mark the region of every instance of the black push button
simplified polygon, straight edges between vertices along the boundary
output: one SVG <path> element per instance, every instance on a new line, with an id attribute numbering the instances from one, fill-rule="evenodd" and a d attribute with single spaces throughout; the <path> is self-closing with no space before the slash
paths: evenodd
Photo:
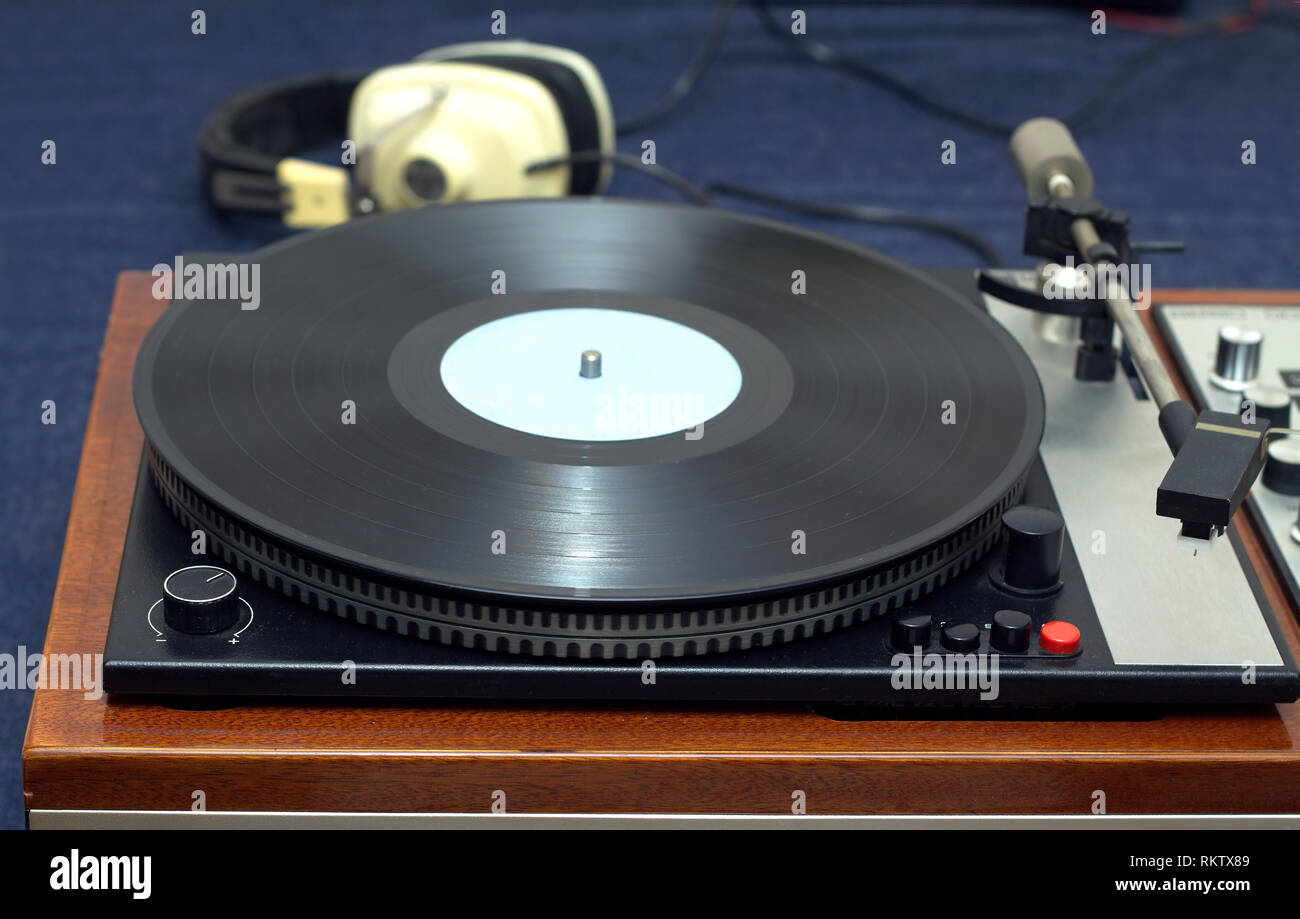
<path id="1" fill-rule="evenodd" d="M 944 628 L 942 633 L 941 640 L 942 645 L 950 651 L 959 652 L 968 652 L 977 650 L 980 642 L 980 627 L 970 623 L 957 623 Z"/>
<path id="2" fill-rule="evenodd" d="M 911 615 L 895 619 L 891 627 L 891 643 L 897 648 L 910 651 L 917 647 L 924 647 L 928 645 L 930 638 L 932 626 L 932 618 L 927 615 Z"/>
<path id="3" fill-rule="evenodd" d="M 1030 615 L 1014 610 L 1000 610 L 994 614 L 990 635 L 990 645 L 1001 652 L 1017 653 L 1026 651 L 1029 647 L 1032 622 Z"/>

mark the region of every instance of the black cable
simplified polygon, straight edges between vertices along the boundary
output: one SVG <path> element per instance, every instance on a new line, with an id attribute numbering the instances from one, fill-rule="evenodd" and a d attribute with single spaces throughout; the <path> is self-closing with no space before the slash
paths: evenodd
<path id="1" fill-rule="evenodd" d="M 676 173 L 656 164 L 646 164 L 637 155 L 621 152 L 579 151 L 568 155 L 535 162 L 526 166 L 525 173 L 530 174 L 543 170 L 564 165 L 598 162 L 632 169 L 647 175 L 672 188 L 694 204 L 709 205 L 708 195 Z"/>
<path id="2" fill-rule="evenodd" d="M 896 77 L 861 61 L 843 55 L 830 46 L 792 33 L 786 25 L 774 15 L 767 0 L 752 0 L 764 29 L 814 61 L 881 87 L 912 105 L 937 117 L 958 124 L 978 133 L 1004 138 L 1010 136 L 1017 125 L 989 118 L 963 110 L 925 93 Z M 1182 32 L 1157 39 L 1128 58 L 1117 73 L 1072 112 L 1061 119 L 1068 127 L 1076 127 L 1092 118 L 1141 72 L 1167 53 L 1190 39 L 1217 32 L 1221 21 L 1217 18 L 1189 24 Z"/>
<path id="3" fill-rule="evenodd" d="M 767 0 L 752 0 L 762 25 L 771 35 L 782 40 L 815 62 L 874 84 L 892 93 L 911 105 L 942 119 L 954 122 L 977 132 L 1007 138 L 1014 129 L 1013 125 L 967 112 L 926 94 L 896 77 L 865 63 L 845 56 L 828 45 L 791 32 L 788 26 L 774 15 Z"/>
<path id="4" fill-rule="evenodd" d="M 976 253 L 992 267 L 1002 267 L 1003 263 L 996 249 L 976 234 L 959 226 L 935 219 L 881 207 L 858 205 L 833 205 L 776 195 L 725 182 L 713 182 L 701 189 L 674 172 L 656 164 L 646 164 L 636 155 L 622 152 L 580 151 L 575 153 L 532 163 L 525 168 L 526 175 L 558 166 L 581 163 L 600 162 L 633 169 L 672 188 L 693 204 L 709 206 L 713 195 L 746 200 L 772 208 L 808 216 L 911 227 L 953 239 Z"/>
<path id="5" fill-rule="evenodd" d="M 1134 255 L 1141 254 L 1183 254 L 1186 250 L 1186 243 L 1181 240 L 1134 240 L 1129 243 L 1129 253 Z"/>
<path id="6" fill-rule="evenodd" d="M 1005 138 L 1010 136 L 1016 125 L 966 111 L 928 94 L 884 71 L 840 53 L 830 46 L 793 33 L 773 14 L 769 0 L 751 0 L 766 31 L 790 45 L 815 62 L 881 87 L 921 110 L 979 133 Z M 1073 129 L 1095 117 L 1116 94 L 1165 54 L 1189 40 L 1219 32 L 1225 17 L 1217 17 L 1190 23 L 1179 32 L 1156 39 L 1126 60 L 1117 73 L 1060 121 Z M 712 25 L 696 55 L 662 98 L 647 111 L 615 124 L 619 136 L 640 130 L 663 118 L 679 105 L 693 89 L 715 58 L 737 0 L 718 0 Z M 1276 11 L 1272 11 L 1260 21 L 1300 31 L 1300 22 Z"/>
<path id="7" fill-rule="evenodd" d="M 1102 87 L 1061 120 L 1069 127 L 1074 128 L 1096 116 L 1128 84 L 1165 54 L 1189 40 L 1217 32 L 1218 23 L 1214 21 L 1204 21 L 1190 24 L 1181 32 L 1155 40 L 1127 59 L 1118 71 L 1104 83 Z"/>
<path id="8" fill-rule="evenodd" d="M 907 226 L 950 238 L 976 253 L 991 267 L 1003 267 L 1003 261 L 995 248 L 973 232 L 956 225 L 935 219 L 881 207 L 858 205 L 833 205 L 780 196 L 724 182 L 716 182 L 704 187 L 708 194 L 736 198 L 795 213 L 818 217 L 891 225 Z"/>
<path id="9" fill-rule="evenodd" d="M 640 130 L 661 119 L 678 106 L 693 89 L 715 58 L 737 0 L 718 0 L 713 23 L 696 55 L 676 80 L 668 92 L 652 107 L 641 113 L 616 124 L 616 132 L 621 135 Z"/>

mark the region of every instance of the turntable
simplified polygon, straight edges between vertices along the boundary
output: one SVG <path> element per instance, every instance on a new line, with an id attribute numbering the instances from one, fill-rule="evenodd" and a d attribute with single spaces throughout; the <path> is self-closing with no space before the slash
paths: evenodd
<path id="1" fill-rule="evenodd" d="M 1091 380 L 1097 343 L 1044 334 L 1044 317 L 977 295 L 973 277 L 936 277 L 818 234 L 712 209 L 606 200 L 497 202 L 398 213 L 279 243 L 241 262 L 260 271 L 260 300 L 177 297 L 147 336 L 134 367 L 134 402 L 146 439 L 105 650 L 105 688 L 120 695 L 811 702 L 824 705 L 1011 706 L 1292 701 L 1300 691 L 1295 666 L 1231 525 L 1184 519 L 1181 547 L 1176 523 L 1156 513 L 1157 498 L 1182 518 L 1217 504 L 1179 484 L 1149 390 L 1126 353 L 1116 380 Z M 1179 457 L 1207 450 L 1201 436 L 1231 424 L 1201 416 Z M 1208 548 L 1220 530 L 1231 545 Z"/>
<path id="2" fill-rule="evenodd" d="M 1047 299 L 1045 271 L 920 271 L 825 236 L 723 211 L 617 201 L 539 201 L 433 208 L 366 220 L 275 246 L 242 260 L 191 260 L 164 311 L 155 276 L 125 272 L 113 304 L 45 652 L 67 656 L 103 650 L 105 695 L 38 688 L 23 756 L 26 803 L 32 827 L 437 825 L 618 823 L 618 815 L 834 816 L 898 827 L 934 816 L 1060 814 L 1064 823 L 1128 814 L 1280 814 L 1300 811 L 1296 600 L 1287 532 L 1297 513 L 1287 469 L 1272 468 L 1246 497 L 1290 422 L 1265 398 L 1266 423 L 1248 423 L 1214 379 L 1286 385 L 1298 293 L 1158 291 L 1159 324 L 1114 288 L 1104 297 Z M 1054 262 L 1127 262 L 1127 217 L 1091 201 L 1091 178 L 1076 150 L 1049 127 L 1012 143 L 1029 192 L 1025 250 Z M 1214 335 L 1226 322 L 1269 338 L 1263 352 L 1216 361 Z M 201 296 L 206 280 L 256 278 L 256 298 Z"/>

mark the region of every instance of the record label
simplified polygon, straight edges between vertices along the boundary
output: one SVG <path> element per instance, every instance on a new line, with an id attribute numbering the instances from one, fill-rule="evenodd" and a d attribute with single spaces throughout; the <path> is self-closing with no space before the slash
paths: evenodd
<path id="1" fill-rule="evenodd" d="M 566 440 L 594 442 L 636 440 L 694 429 L 730 406 L 742 388 L 741 368 L 733 356 L 715 340 L 689 326 L 659 317 L 616 309 L 559 308 L 519 313 L 493 320 L 462 335 L 447 349 L 440 363 L 440 379 L 455 401 L 485 420 L 525 433 Z"/>

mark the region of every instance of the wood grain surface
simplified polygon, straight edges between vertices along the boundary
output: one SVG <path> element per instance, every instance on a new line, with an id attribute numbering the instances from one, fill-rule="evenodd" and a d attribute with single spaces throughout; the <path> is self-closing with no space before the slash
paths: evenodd
<path id="1" fill-rule="evenodd" d="M 37 690 L 23 752 L 25 805 L 41 809 L 191 809 L 193 791 L 203 790 L 208 810 L 488 812 L 496 790 L 505 791 L 508 811 L 520 813 L 791 813 L 792 793 L 804 791 L 809 814 L 1087 814 L 1099 789 L 1111 814 L 1300 812 L 1300 719 L 1296 705 L 1196 709 L 1149 720 L 836 721 L 802 707 L 533 705 L 524 704 L 260 703 L 219 710 L 187 711 L 137 700 L 89 699 L 71 690 Z M 139 342 L 163 306 L 150 296 L 150 275 L 131 271 L 120 276 L 106 335 L 45 646 L 46 653 L 93 653 L 102 651 L 142 441 L 131 403 L 130 371 Z M 1241 528 L 1293 651 L 1300 645 L 1295 619 L 1253 531 Z M 1284 292 L 1157 291 L 1156 302 L 1300 302 L 1300 294 Z"/>

